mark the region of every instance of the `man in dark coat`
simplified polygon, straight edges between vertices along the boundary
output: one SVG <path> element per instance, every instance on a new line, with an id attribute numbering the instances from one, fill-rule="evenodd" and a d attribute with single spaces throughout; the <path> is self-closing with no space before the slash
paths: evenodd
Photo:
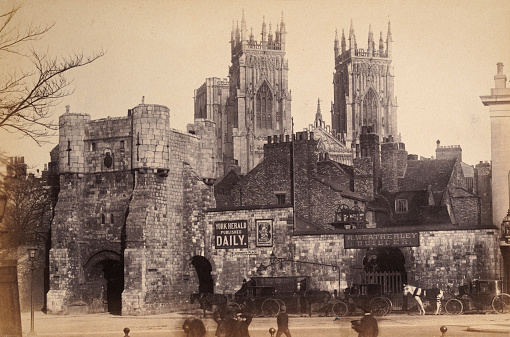
<path id="1" fill-rule="evenodd" d="M 243 310 L 242 314 L 238 315 L 238 325 L 239 337 L 250 337 L 250 335 L 248 329 L 253 317 L 253 316 L 250 311 L 246 309 L 244 310 Z"/>
<path id="2" fill-rule="evenodd" d="M 228 306 L 226 305 L 222 305 L 218 307 L 218 309 L 214 311 L 213 316 L 214 321 L 217 323 L 217 327 L 216 331 L 215 336 L 220 337 L 224 337 L 226 333 L 225 328 L 225 324 L 228 317 L 230 315 Z"/>
<path id="3" fill-rule="evenodd" d="M 376 320 L 369 311 L 365 309 L 365 314 L 361 320 L 357 321 L 352 321 L 352 328 L 358 332 L 358 337 L 378 337 L 378 325 Z"/>
<path id="4" fill-rule="evenodd" d="M 223 323 L 225 333 L 225 337 L 238 337 L 239 335 L 239 322 L 235 313 L 229 310 Z"/>
<path id="5" fill-rule="evenodd" d="M 283 333 L 284 334 L 288 337 L 292 337 L 291 336 L 288 325 L 288 315 L 286 312 L 286 307 L 282 306 L 280 310 L 280 312 L 277 317 L 277 324 L 278 328 L 277 330 L 276 337 L 280 337 Z"/>

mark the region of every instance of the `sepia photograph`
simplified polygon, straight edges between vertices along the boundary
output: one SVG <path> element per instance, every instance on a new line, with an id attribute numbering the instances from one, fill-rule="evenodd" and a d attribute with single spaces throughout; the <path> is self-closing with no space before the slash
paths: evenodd
<path id="1" fill-rule="evenodd" d="M 270 0 L 151 0 L 0 0 L 0 337 L 45 336 L 157 337 L 368 336 L 510 336 L 510 80 L 510 2 L 503 0 L 390 1 Z"/>

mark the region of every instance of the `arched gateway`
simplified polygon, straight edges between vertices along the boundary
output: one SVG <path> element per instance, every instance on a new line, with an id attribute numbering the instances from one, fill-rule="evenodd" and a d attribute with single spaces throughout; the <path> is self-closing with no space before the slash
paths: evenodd
<path id="1" fill-rule="evenodd" d="M 121 314 L 121 309 L 122 301 L 121 297 L 124 286 L 124 270 L 120 255 L 114 252 L 108 251 L 102 251 L 92 256 L 84 266 L 85 281 L 87 294 L 90 303 L 88 303 L 91 311 L 100 312 L 106 311 L 115 314 Z"/>
<path id="2" fill-rule="evenodd" d="M 209 261 L 204 257 L 197 255 L 192 257 L 190 263 L 194 267 L 198 277 L 199 284 L 198 293 L 214 293 L 214 285 L 212 275 L 211 276 L 212 267 Z"/>
<path id="3" fill-rule="evenodd" d="M 401 293 L 402 284 L 407 282 L 407 275 L 405 267 L 405 258 L 400 248 L 396 247 L 383 247 L 379 248 L 368 248 L 363 259 L 363 264 L 362 283 L 376 283 L 382 285 L 384 293 Z"/>

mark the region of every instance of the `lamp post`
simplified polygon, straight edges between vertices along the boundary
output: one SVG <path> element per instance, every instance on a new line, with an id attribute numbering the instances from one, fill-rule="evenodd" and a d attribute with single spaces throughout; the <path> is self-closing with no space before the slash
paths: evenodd
<path id="1" fill-rule="evenodd" d="M 2 223 L 3 217 L 5 212 L 7 201 L 7 197 L 4 193 L 0 192 L 0 223 Z"/>
<path id="2" fill-rule="evenodd" d="M 31 263 L 31 272 L 30 293 L 30 297 L 31 317 L 31 321 L 30 332 L 27 334 L 33 336 L 37 335 L 34 330 L 34 315 L 33 294 L 33 283 L 35 266 L 34 265 L 36 255 L 38 248 L 34 246 L 33 246 L 29 248 L 28 247 L 29 256 Z"/>

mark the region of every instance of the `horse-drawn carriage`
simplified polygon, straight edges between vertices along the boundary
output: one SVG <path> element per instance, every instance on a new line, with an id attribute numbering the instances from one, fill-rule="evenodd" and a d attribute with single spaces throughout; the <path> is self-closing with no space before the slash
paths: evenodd
<path id="1" fill-rule="evenodd" d="M 490 310 L 492 309 L 498 313 L 510 313 L 510 295 L 502 292 L 502 281 L 498 280 L 474 280 L 465 285 L 459 287 L 458 295 L 452 292 L 450 287 L 448 287 L 448 293 L 451 297 L 444 305 L 445 310 L 447 313 L 452 315 L 461 314 L 466 311 L 475 310 L 479 311 Z"/>
<path id="2" fill-rule="evenodd" d="M 382 286 L 381 284 L 375 284 L 361 283 L 359 284 L 354 284 L 350 287 L 345 289 L 343 302 L 347 304 L 348 312 L 342 315 L 340 311 L 338 315 L 337 312 L 341 307 L 337 306 L 337 310 L 334 312 L 339 316 L 343 316 L 353 312 L 358 308 L 368 310 L 375 316 L 384 316 L 389 314 L 392 309 L 392 301 L 383 295 Z"/>
<path id="3" fill-rule="evenodd" d="M 298 312 L 299 295 L 306 290 L 310 282 L 310 277 L 302 276 L 292 276 L 288 277 L 254 277 L 244 283 L 241 288 L 235 294 L 234 301 L 241 304 L 249 308 L 252 313 L 273 317 L 277 315 L 283 306 L 287 307 L 287 312 Z"/>

